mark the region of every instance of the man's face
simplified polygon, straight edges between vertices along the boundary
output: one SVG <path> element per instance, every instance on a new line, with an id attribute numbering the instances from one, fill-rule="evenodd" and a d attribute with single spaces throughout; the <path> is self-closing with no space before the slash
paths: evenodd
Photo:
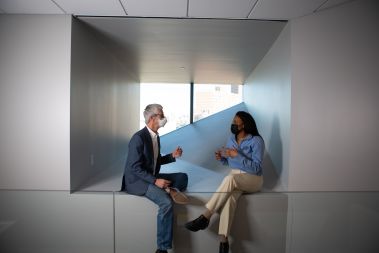
<path id="1" fill-rule="evenodd" d="M 163 110 L 156 110 L 158 111 L 154 114 L 153 119 L 153 124 L 156 129 L 158 129 L 162 126 L 160 126 L 160 121 L 165 118 Z"/>

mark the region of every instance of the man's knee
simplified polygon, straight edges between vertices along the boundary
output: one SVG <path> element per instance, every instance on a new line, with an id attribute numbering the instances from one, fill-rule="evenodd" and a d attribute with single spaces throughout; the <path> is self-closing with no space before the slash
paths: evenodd
<path id="1" fill-rule="evenodd" d="M 186 190 L 186 189 L 188 185 L 188 175 L 185 173 L 178 173 L 177 176 L 177 181 L 179 190 L 182 191 Z"/>
<path id="2" fill-rule="evenodd" d="M 183 184 L 185 187 L 186 188 L 188 184 L 188 175 L 185 173 L 180 173 L 181 179 L 181 180 L 183 183 Z"/>
<path id="3" fill-rule="evenodd" d="M 167 193 L 167 197 L 166 197 L 162 199 L 161 200 L 159 204 L 159 208 L 164 212 L 167 212 L 173 209 L 173 204 L 172 200 Z"/>

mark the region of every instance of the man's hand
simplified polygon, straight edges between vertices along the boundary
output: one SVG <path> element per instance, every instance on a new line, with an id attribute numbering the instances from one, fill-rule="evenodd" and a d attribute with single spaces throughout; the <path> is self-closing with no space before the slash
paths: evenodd
<path id="1" fill-rule="evenodd" d="M 164 189 L 168 187 L 171 183 L 171 181 L 163 179 L 156 179 L 155 181 L 155 185 L 160 188 Z"/>
<path id="2" fill-rule="evenodd" d="M 179 146 L 173 151 L 172 156 L 175 158 L 177 158 L 181 156 L 183 152 L 182 148 Z"/>

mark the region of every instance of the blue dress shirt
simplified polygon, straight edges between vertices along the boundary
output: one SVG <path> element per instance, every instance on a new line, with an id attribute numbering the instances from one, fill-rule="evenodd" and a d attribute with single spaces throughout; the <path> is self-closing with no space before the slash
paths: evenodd
<path id="1" fill-rule="evenodd" d="M 234 134 L 227 140 L 226 148 L 236 148 L 239 154 L 235 157 L 222 157 L 221 161 L 224 165 L 228 165 L 234 169 L 239 169 L 248 173 L 260 176 L 262 175 L 262 164 L 264 152 L 265 147 L 263 139 L 259 136 L 255 136 L 249 135 L 244 138 L 239 145 L 236 140 Z"/>

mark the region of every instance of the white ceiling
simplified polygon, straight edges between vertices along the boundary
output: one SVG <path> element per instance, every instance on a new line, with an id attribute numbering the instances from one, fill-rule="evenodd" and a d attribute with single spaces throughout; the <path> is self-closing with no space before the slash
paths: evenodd
<path id="1" fill-rule="evenodd" d="M 353 0 L 0 0 L 0 12 L 8 14 L 70 14 L 82 16 L 125 16 L 148 17 L 164 17 L 187 18 L 224 18 L 249 19 L 288 20 L 310 14 L 314 12 L 329 8 L 348 2 Z"/>
<path id="2" fill-rule="evenodd" d="M 0 0 L 0 13 L 7 14 L 70 14 L 77 16 L 79 20 L 94 28 L 100 34 L 104 35 L 117 52 L 120 57 L 128 58 L 128 64 L 133 67 L 133 71 L 141 82 L 182 82 L 209 83 L 243 83 L 269 49 L 284 26 L 286 21 L 353 1 L 354 0 Z"/>

